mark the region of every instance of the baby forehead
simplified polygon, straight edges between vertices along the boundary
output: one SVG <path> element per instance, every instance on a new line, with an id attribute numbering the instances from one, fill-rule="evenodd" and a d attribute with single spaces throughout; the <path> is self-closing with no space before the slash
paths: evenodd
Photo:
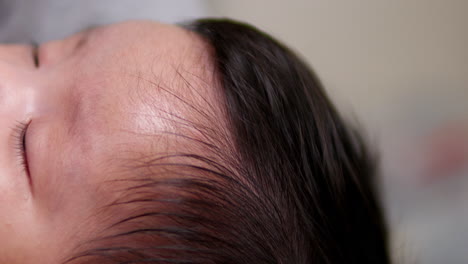
<path id="1" fill-rule="evenodd" d="M 152 55 L 145 57 L 146 63 L 140 64 L 133 73 L 126 76 L 133 87 L 131 90 L 131 101 L 138 109 L 153 110 L 149 112 L 168 113 L 193 116 L 206 111 L 211 111 L 211 115 L 220 114 L 222 103 L 224 97 L 218 77 L 214 62 L 211 46 L 194 33 L 182 29 L 178 34 L 182 36 L 179 43 L 169 42 L 163 44 L 171 46 L 168 49 L 149 46 L 148 49 L 152 49 Z"/>
<path id="2" fill-rule="evenodd" d="M 119 55 L 127 58 L 127 63 L 131 66 L 132 61 L 144 67 L 148 70 L 156 70 L 160 72 L 169 67 L 175 68 L 182 67 L 193 69 L 199 69 L 204 71 L 208 68 L 212 68 L 213 64 L 211 59 L 213 50 L 210 44 L 201 36 L 194 32 L 178 26 L 149 21 L 131 21 L 121 23 L 110 27 L 109 30 L 103 30 L 103 38 L 110 42 L 118 42 L 120 50 Z M 167 73 L 172 72 L 168 69 Z"/>
<path id="3" fill-rule="evenodd" d="M 77 94 L 73 94 L 74 98 L 88 97 L 88 100 L 83 100 L 83 107 L 88 109 L 86 116 L 100 111 L 107 112 L 117 112 L 121 115 L 127 113 L 131 115 L 142 114 L 146 116 L 162 111 L 176 113 L 189 112 L 194 113 L 193 109 L 195 105 L 201 109 L 221 103 L 221 96 L 212 54 L 211 46 L 194 33 L 181 28 L 169 25 L 155 24 L 151 22 L 144 27 L 138 35 L 145 35 L 145 37 L 132 40 L 128 43 L 120 45 L 109 65 L 98 66 L 99 71 L 88 76 L 86 83 L 89 87 L 85 89 L 76 89 Z M 129 29 L 134 25 L 130 22 L 121 26 Z M 109 36 L 113 32 L 107 32 Z"/>
<path id="4" fill-rule="evenodd" d="M 129 109 L 126 110 L 132 115 L 142 114 L 145 118 L 151 115 L 159 117 L 166 115 L 183 119 L 190 119 L 195 118 L 199 120 L 200 116 L 217 116 L 222 115 L 224 96 L 219 82 L 210 56 L 207 50 L 192 50 L 188 49 L 172 56 L 153 57 L 150 67 L 145 68 L 139 67 L 139 70 L 134 75 L 127 75 L 127 83 L 131 85 L 126 87 L 128 97 L 123 99 L 127 101 Z"/>
<path id="5" fill-rule="evenodd" d="M 131 91 L 132 99 L 140 99 L 142 103 L 154 105 L 154 100 L 165 99 L 166 102 L 171 102 L 176 104 L 201 101 L 213 103 L 219 101 L 219 87 L 213 57 L 213 49 L 207 42 L 195 33 L 176 26 L 155 23 L 148 25 L 146 29 L 148 33 L 146 39 L 136 41 L 139 48 L 129 57 L 134 59 L 134 66 L 129 60 L 127 71 L 122 76 L 130 86 L 125 87 Z M 136 55 L 140 61 L 135 60 Z M 141 103 L 137 100 L 134 102 Z"/>
<path id="6" fill-rule="evenodd" d="M 82 89 L 75 89 L 72 96 L 77 103 L 70 113 L 77 141 L 83 146 L 90 145 L 87 149 L 104 150 L 108 154 L 125 152 L 129 146 L 135 150 L 152 142 L 162 143 L 161 138 L 164 137 L 164 143 L 174 148 L 174 144 L 180 143 L 182 137 L 202 137 L 195 135 L 200 127 L 211 127 L 223 120 L 223 95 L 216 74 L 210 48 L 199 36 L 180 28 L 171 26 L 162 30 L 150 23 L 138 36 L 149 30 L 148 36 L 140 39 L 131 41 L 117 49 L 118 57 L 110 57 L 107 63 L 100 65 L 92 65 L 93 69 L 100 70 L 87 75 L 77 83 Z M 169 31 L 167 38 L 163 38 L 163 31 Z M 178 36 L 180 42 L 174 41 L 178 39 L 174 35 Z M 125 25 L 129 30 L 131 25 Z M 111 37 L 103 35 L 104 39 Z M 105 32 L 111 36 L 112 32 Z M 159 146 L 158 150 L 165 149 Z"/>

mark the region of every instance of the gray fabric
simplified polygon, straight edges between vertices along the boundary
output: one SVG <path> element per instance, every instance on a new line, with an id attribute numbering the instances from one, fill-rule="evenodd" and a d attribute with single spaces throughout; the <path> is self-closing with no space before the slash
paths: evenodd
<path id="1" fill-rule="evenodd" d="M 25 42 L 35 41 L 41 42 L 64 37 L 89 26 L 111 23 L 131 19 L 150 19 L 168 23 L 178 22 L 204 16 L 207 12 L 205 0 L 184 0 L 178 1 L 156 0 L 0 0 L 0 43 Z"/>

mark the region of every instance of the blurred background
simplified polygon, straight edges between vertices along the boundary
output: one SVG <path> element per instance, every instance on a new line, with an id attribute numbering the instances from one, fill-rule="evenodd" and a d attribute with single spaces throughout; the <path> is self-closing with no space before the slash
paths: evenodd
<path id="1" fill-rule="evenodd" d="M 361 126 L 380 155 L 379 187 L 391 231 L 392 241 L 392 253 L 395 263 L 458 264 L 468 263 L 465 247 L 468 243 L 468 102 L 468 29 L 468 1 L 446 0 L 416 0 L 384 1 L 366 0 L 344 1 L 316 0 L 291 1 L 269 0 L 190 0 L 170 1 L 148 0 L 0 0 L 0 42 L 27 42 L 35 40 L 40 42 L 62 37 L 88 26 L 130 19 L 151 19 L 172 23 L 205 16 L 229 17 L 249 22 L 278 38 L 296 50 L 314 69 L 338 108 L 351 120 Z"/>

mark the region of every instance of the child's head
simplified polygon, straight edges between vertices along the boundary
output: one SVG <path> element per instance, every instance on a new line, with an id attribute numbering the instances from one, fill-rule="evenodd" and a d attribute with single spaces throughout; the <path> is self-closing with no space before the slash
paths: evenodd
<path id="1" fill-rule="evenodd" d="M 229 21 L 201 20 L 181 27 L 138 21 L 90 29 L 66 39 L 41 45 L 35 59 L 35 49 L 30 46 L 0 46 L 0 121 L 2 125 L 0 148 L 1 175 L 0 182 L 0 263 L 281 263 L 388 263 L 385 227 L 371 188 L 372 164 L 358 136 L 349 130 L 327 98 L 319 83 L 307 67 L 287 49 L 266 35 L 248 26 Z"/>

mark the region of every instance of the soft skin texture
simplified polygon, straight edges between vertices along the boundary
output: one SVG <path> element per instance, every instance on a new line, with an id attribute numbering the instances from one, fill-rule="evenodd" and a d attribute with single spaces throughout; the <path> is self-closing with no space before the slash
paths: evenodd
<path id="1" fill-rule="evenodd" d="M 32 47 L 28 45 L 0 45 L 0 256 L 0 263 L 59 263 L 76 244 L 90 238 L 113 219 L 111 214 L 105 217 L 100 208 L 117 197 L 117 193 L 107 181 L 132 176 L 119 166 L 133 158 L 179 148 L 182 142 L 173 138 L 164 136 L 159 132 L 180 132 L 175 124 L 168 121 L 169 113 L 192 120 L 195 112 L 187 104 L 199 104 L 214 112 L 218 96 L 214 90 L 213 71 L 208 60 L 210 51 L 202 40 L 193 34 L 179 27 L 144 21 L 133 21 L 88 30 L 62 40 L 41 44 L 39 50 L 39 66 L 35 67 L 32 52 Z M 24 171 L 16 151 L 17 140 L 12 129 L 20 122 L 30 122 L 26 136 L 27 161 L 30 176 Z"/>

